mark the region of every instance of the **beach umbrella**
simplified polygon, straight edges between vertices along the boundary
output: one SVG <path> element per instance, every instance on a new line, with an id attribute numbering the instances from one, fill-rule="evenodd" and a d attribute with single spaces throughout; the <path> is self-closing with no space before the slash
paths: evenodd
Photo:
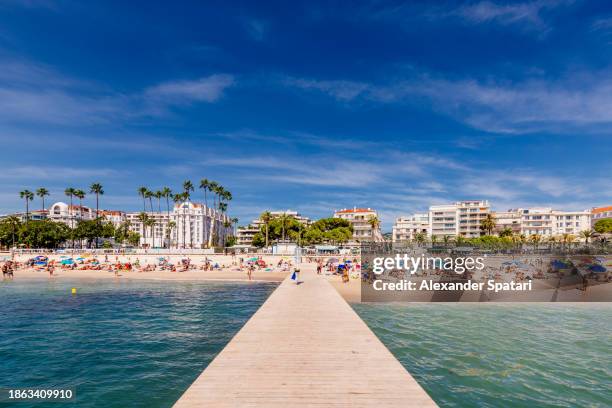
<path id="1" fill-rule="evenodd" d="M 571 264 L 569 262 L 565 262 L 560 260 L 555 260 L 551 261 L 551 268 L 554 270 L 566 269 L 570 267 Z"/>
<path id="2" fill-rule="evenodd" d="M 601 265 L 597 264 L 592 264 L 594 265 L 590 265 L 588 268 L 591 272 L 598 273 L 603 273 L 607 272 L 607 268 Z"/>
<path id="3" fill-rule="evenodd" d="M 328 262 L 333 263 L 338 263 L 339 261 L 339 259 L 337 258 L 329 258 Z"/>

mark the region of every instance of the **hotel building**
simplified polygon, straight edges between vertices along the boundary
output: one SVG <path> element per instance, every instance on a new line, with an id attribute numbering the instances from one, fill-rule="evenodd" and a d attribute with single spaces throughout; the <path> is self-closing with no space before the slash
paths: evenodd
<path id="1" fill-rule="evenodd" d="M 233 234 L 230 218 L 218 211 L 207 207 L 202 204 L 187 201 L 175 204 L 171 212 L 146 212 L 150 219 L 154 220 L 153 230 L 149 227 L 145 228 L 139 218 L 140 212 L 127 213 L 126 218 L 130 223 L 130 229 L 141 235 L 140 245 L 152 248 L 163 247 L 195 249 L 211 246 L 223 246 L 229 236 Z M 215 239 L 219 241 L 214 243 Z"/>
<path id="2" fill-rule="evenodd" d="M 600 220 L 607 219 L 612 219 L 612 206 L 609 206 L 605 207 L 594 208 L 591 210 L 592 218 L 592 225 L 593 227 L 595 223 Z"/>
<path id="3" fill-rule="evenodd" d="M 72 206 L 63 202 L 57 202 L 49 207 L 47 217 L 49 219 L 58 222 L 62 222 L 70 226 L 75 226 L 79 220 L 91 220 L 95 219 L 95 212 L 96 211 L 84 206 L 72 205 Z"/>
<path id="4" fill-rule="evenodd" d="M 237 245 L 249 246 L 252 245 L 253 238 L 257 233 L 261 231 L 261 227 L 265 224 L 259 219 L 253 219 L 250 225 L 238 227 L 236 235 L 236 241 Z M 281 217 L 279 216 L 286 215 L 292 217 L 303 225 L 307 226 L 311 224 L 311 220 L 307 217 L 305 217 L 295 211 L 289 210 L 282 210 L 280 211 L 270 211 L 272 218 Z"/>
<path id="5" fill-rule="evenodd" d="M 366 241 L 382 241 L 383 239 L 380 229 L 380 225 L 375 228 L 369 223 L 372 218 L 378 218 L 377 212 L 370 208 L 358 208 L 354 207 L 353 209 L 343 209 L 335 211 L 334 218 L 340 218 L 349 221 L 353 227 L 353 240 L 357 242 Z"/>
<path id="6" fill-rule="evenodd" d="M 394 242 L 411 241 L 415 239 L 415 235 L 420 233 L 427 235 L 429 231 L 429 213 L 416 213 L 408 217 L 398 217 L 395 222 L 392 229 L 392 241 Z"/>
<path id="7" fill-rule="evenodd" d="M 429 206 L 429 228 L 428 235 L 440 238 L 447 236 L 453 237 L 462 236 L 468 238 L 482 236 L 481 223 L 490 212 L 490 207 L 488 201 L 478 200 L 473 201 L 460 201 L 453 204 Z"/>

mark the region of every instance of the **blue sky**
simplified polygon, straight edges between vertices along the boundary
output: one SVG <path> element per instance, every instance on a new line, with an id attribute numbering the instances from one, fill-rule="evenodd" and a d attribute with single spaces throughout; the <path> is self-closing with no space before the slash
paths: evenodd
<path id="1" fill-rule="evenodd" d="M 65 200 L 62 192 L 66 186 L 85 188 L 95 180 L 106 186 L 102 207 L 137 211 L 142 203 L 136 193 L 137 186 L 180 188 L 182 180 L 216 179 L 234 193 L 229 212 L 245 223 L 265 209 L 292 208 L 312 217 L 329 216 L 336 207 L 369 206 L 377 209 L 387 230 L 396 216 L 426 209 L 429 205 L 464 199 L 489 199 L 495 209 L 542 205 L 568 210 L 612 204 L 612 3 L 574 0 L 439 2 L 370 1 L 347 6 L 345 2 L 176 2 L 86 2 L 54 0 L 0 0 L 0 139 L 3 152 L 0 179 L 0 214 L 23 208 L 17 192 L 44 186 L 52 191 L 50 201 Z"/>

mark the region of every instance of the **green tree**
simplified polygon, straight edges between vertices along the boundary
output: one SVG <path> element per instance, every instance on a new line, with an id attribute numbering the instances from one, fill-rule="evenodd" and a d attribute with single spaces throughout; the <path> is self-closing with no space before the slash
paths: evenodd
<path id="1" fill-rule="evenodd" d="M 612 218 L 607 218 L 609 219 L 602 219 L 597 221 L 594 225 L 594 230 L 598 233 L 602 234 L 607 233 L 612 233 Z"/>
<path id="2" fill-rule="evenodd" d="M 199 188 L 203 190 L 204 193 L 205 205 L 208 208 L 207 194 L 210 189 L 210 182 L 208 179 L 204 178 L 205 179 L 201 179 L 200 183 Z"/>
<path id="3" fill-rule="evenodd" d="M 22 224 L 19 218 L 15 216 L 8 216 L 0 221 L 0 244 L 5 247 L 15 247 L 15 245 L 18 241 L 16 240 L 17 236 Z"/>
<path id="4" fill-rule="evenodd" d="M 92 183 L 90 186 L 90 193 L 95 194 L 96 198 L 96 210 L 95 215 L 96 221 L 99 225 L 99 197 L 104 194 L 104 192 L 102 184 L 98 183 Z M 95 240 L 96 244 L 96 248 L 97 248 L 98 238 L 97 236 Z"/>
<path id="5" fill-rule="evenodd" d="M 72 187 L 69 187 L 64 190 L 65 195 L 69 197 L 70 203 L 68 213 L 68 215 L 70 219 L 70 225 L 71 231 L 74 227 L 74 213 L 73 198 L 75 195 L 76 189 Z M 75 243 L 73 238 L 72 241 L 72 247 L 74 250 Z"/>
<path id="6" fill-rule="evenodd" d="M 139 187 L 138 190 L 137 189 L 139 196 L 141 196 L 143 200 L 143 212 L 146 212 L 146 201 L 149 190 L 147 187 L 143 186 Z"/>
<path id="7" fill-rule="evenodd" d="M 496 220 L 494 215 L 489 213 L 485 217 L 481 222 L 480 226 L 481 230 L 486 231 L 487 235 L 492 235 L 492 232 L 495 228 L 497 224 Z"/>
<path id="8" fill-rule="evenodd" d="M 146 228 L 148 223 L 149 217 L 147 213 L 145 212 L 141 212 L 138 216 L 138 220 L 139 220 L 142 226 L 142 232 L 143 242 L 146 242 Z"/>
<path id="9" fill-rule="evenodd" d="M 166 206 L 168 223 L 173 222 L 171 221 L 170 220 L 170 209 L 169 202 L 172 197 L 172 190 L 168 187 L 163 187 L 161 191 L 163 199 L 164 197 L 166 201 Z M 170 241 L 169 238 L 170 238 L 168 235 L 168 246 Z"/>
<path id="10" fill-rule="evenodd" d="M 42 204 L 42 209 L 44 212 L 45 208 L 45 196 L 49 196 L 50 194 L 49 192 L 46 188 L 42 187 L 41 187 L 36 190 L 36 195 L 41 198 Z"/>
<path id="11" fill-rule="evenodd" d="M 505 227 L 499 234 L 500 237 L 511 237 L 513 234 L 513 232 L 511 228 L 507 227 Z"/>
<path id="12" fill-rule="evenodd" d="M 82 221 L 82 212 L 83 206 L 82 201 L 85 197 L 85 193 L 83 190 L 79 189 L 78 189 L 73 192 L 74 196 L 79 199 L 79 217 Z"/>
<path id="13" fill-rule="evenodd" d="M 29 248 L 45 248 L 49 249 L 57 247 L 68 239 L 69 235 L 69 229 L 65 224 L 48 220 L 39 220 L 23 224 L 19 230 L 19 243 Z"/>
<path id="14" fill-rule="evenodd" d="M 585 239 L 585 244 L 589 245 L 589 239 L 593 236 L 593 232 L 590 230 L 583 230 L 585 231 L 581 231 L 580 235 Z"/>
<path id="15" fill-rule="evenodd" d="M 33 200 L 34 196 L 34 194 L 30 191 L 26 189 L 27 190 L 24 190 L 19 193 L 20 197 L 21 198 L 25 200 L 26 212 L 26 223 L 28 223 L 29 219 L 29 202 Z"/>
<path id="16" fill-rule="evenodd" d="M 265 229 L 265 246 L 268 247 L 269 245 L 269 223 L 270 223 L 272 219 L 272 215 L 269 211 L 265 211 L 260 215 L 259 219 L 263 222 Z"/>
<path id="17" fill-rule="evenodd" d="M 104 194 L 104 192 L 102 184 L 98 183 L 92 183 L 90 186 L 90 193 L 95 194 L 96 198 L 96 212 L 95 219 L 99 218 L 99 197 Z"/>

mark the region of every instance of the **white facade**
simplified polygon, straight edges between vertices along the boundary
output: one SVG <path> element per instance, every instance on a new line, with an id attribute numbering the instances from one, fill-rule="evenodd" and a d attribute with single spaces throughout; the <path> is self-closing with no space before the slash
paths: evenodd
<path id="1" fill-rule="evenodd" d="M 461 236 L 468 238 L 478 237 L 482 235 L 481 224 L 482 222 L 490 212 L 490 207 L 488 201 L 484 200 L 476 200 L 472 201 L 462 201 L 451 204 L 430 206 L 429 211 L 429 235 L 438 237 L 440 238 L 446 236 L 454 237 Z"/>
<path id="2" fill-rule="evenodd" d="M 513 234 L 521 234 L 522 215 L 519 211 L 511 209 L 507 211 L 502 211 L 492 212 L 492 214 L 495 218 L 496 226 L 494 232 L 499 235 L 503 231 L 507 229 L 511 230 Z"/>
<path id="3" fill-rule="evenodd" d="M 254 219 L 249 225 L 238 227 L 236 235 L 236 243 L 239 245 L 251 245 L 255 234 L 261 231 L 261 227 L 265 224 L 259 219 Z M 282 210 L 278 211 L 270 211 L 271 217 L 274 218 L 286 215 L 292 217 L 297 221 L 306 226 L 310 225 L 311 221 L 308 217 L 304 217 L 296 211 L 290 210 Z"/>
<path id="4" fill-rule="evenodd" d="M 354 207 L 353 209 L 343 209 L 335 211 L 334 218 L 340 218 L 349 221 L 353 227 L 353 240 L 358 242 L 365 241 L 382 241 L 383 239 L 380 227 L 373 228 L 369 221 L 373 218 L 378 218 L 377 212 L 370 208 L 358 208 Z"/>
<path id="5" fill-rule="evenodd" d="M 127 213 L 126 218 L 131 224 L 130 229 L 141 235 L 140 245 L 151 248 L 162 247 L 197 249 L 212 246 L 223 246 L 228 237 L 232 235 L 232 228 L 229 216 L 198 203 L 188 201 L 183 203 L 176 203 L 171 212 L 146 212 L 149 218 L 155 221 L 152 227 L 147 227 L 145 232 L 143 224 L 139 218 L 140 212 Z"/>
<path id="6" fill-rule="evenodd" d="M 539 235 L 548 237 L 566 234 L 570 234 L 578 236 L 581 231 L 591 230 L 591 214 L 589 210 L 579 211 L 561 211 L 546 207 L 536 207 L 538 208 L 521 209 L 517 210 L 521 215 L 521 233 L 527 236 L 532 235 Z"/>
<path id="7" fill-rule="evenodd" d="M 73 205 L 71 206 L 63 202 L 56 202 L 48 208 L 47 218 L 57 222 L 62 222 L 70 226 L 75 227 L 79 220 L 91 220 L 95 219 L 95 212 L 96 211 L 84 206 Z"/>
<path id="8" fill-rule="evenodd" d="M 394 242 L 411 241 L 415 239 L 415 235 L 420 233 L 428 234 L 429 230 L 429 213 L 416 213 L 408 217 L 399 217 L 397 218 L 392 230 L 392 241 Z"/>

